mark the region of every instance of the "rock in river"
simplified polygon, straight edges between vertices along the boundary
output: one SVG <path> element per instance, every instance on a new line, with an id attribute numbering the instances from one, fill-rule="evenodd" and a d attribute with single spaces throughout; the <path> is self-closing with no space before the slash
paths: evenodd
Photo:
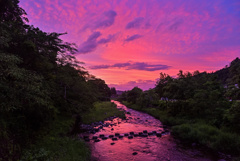
<path id="1" fill-rule="evenodd" d="M 112 138 L 113 141 L 117 141 L 119 139 L 117 138 Z"/>

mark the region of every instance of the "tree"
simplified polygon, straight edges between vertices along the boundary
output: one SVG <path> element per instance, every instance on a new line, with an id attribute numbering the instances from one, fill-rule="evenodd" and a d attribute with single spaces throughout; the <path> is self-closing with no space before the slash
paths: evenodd
<path id="1" fill-rule="evenodd" d="M 161 72 L 160 75 L 160 79 L 157 81 L 155 89 L 158 94 L 160 98 L 164 96 L 164 93 L 163 88 L 169 83 L 173 81 L 173 78 L 172 78 L 168 75 L 164 73 Z"/>
<path id="2" fill-rule="evenodd" d="M 89 80 L 88 79 L 88 83 L 91 88 L 94 92 L 95 98 L 96 96 L 99 100 L 103 101 L 110 100 L 111 92 L 110 88 L 108 86 L 105 82 L 104 80 L 97 78 Z"/>
<path id="3" fill-rule="evenodd" d="M 134 105 L 137 101 L 137 98 L 139 98 L 143 91 L 139 88 L 138 87 L 134 87 L 133 89 L 127 92 L 127 101 L 133 103 Z"/>
<path id="4" fill-rule="evenodd" d="M 117 88 L 113 87 L 109 90 L 111 90 L 111 96 L 116 95 L 117 94 L 116 89 Z"/>

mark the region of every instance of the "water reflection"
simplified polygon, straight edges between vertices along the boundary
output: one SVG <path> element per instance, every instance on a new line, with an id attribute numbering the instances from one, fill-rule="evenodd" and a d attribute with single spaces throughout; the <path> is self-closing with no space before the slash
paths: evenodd
<path id="1" fill-rule="evenodd" d="M 123 161 L 127 160 L 142 161 L 165 161 L 174 160 L 178 161 L 193 160 L 211 160 L 203 155 L 201 152 L 195 149 L 185 149 L 177 145 L 172 137 L 163 127 L 162 123 L 158 120 L 147 114 L 136 111 L 128 108 L 117 101 L 113 101 L 117 106 L 117 108 L 124 110 L 126 113 L 126 120 L 122 120 L 119 118 L 115 118 L 111 121 L 105 121 L 102 129 L 98 132 L 94 134 L 89 134 L 89 139 L 96 135 L 100 141 L 92 140 L 89 142 L 92 152 L 92 160 L 103 161 Z M 162 134 L 162 137 L 157 137 L 156 133 L 157 134 Z M 110 134 L 113 136 L 109 138 Z M 116 140 L 111 138 L 116 138 Z"/>

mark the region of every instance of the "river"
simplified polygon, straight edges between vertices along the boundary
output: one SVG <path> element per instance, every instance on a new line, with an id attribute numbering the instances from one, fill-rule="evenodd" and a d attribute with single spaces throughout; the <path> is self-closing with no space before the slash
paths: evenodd
<path id="1" fill-rule="evenodd" d="M 98 132 L 92 134 L 84 133 L 79 136 L 81 137 L 85 137 L 85 140 L 87 140 L 91 149 L 92 155 L 92 161 L 159 161 L 194 161 L 199 160 L 204 161 L 217 160 L 214 156 L 210 155 L 202 150 L 197 149 L 195 145 L 188 147 L 184 146 L 178 143 L 171 135 L 166 128 L 160 121 L 149 115 L 129 108 L 117 101 L 111 101 L 116 104 L 118 109 L 125 111 L 126 115 L 126 121 L 119 118 L 112 118 L 102 123 L 96 125 L 95 128 L 101 130 L 95 130 Z"/>

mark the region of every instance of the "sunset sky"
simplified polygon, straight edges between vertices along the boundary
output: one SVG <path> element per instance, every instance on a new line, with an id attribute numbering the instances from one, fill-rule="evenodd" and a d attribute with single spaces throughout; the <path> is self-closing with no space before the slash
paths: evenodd
<path id="1" fill-rule="evenodd" d="M 62 33 L 67 32 L 68 34 L 61 37 L 64 41 L 75 43 L 78 47 L 77 59 L 85 63 L 83 66 L 92 74 L 104 80 L 111 87 L 116 87 L 117 90 L 129 90 L 136 86 L 145 90 L 154 87 L 160 72 L 166 73 L 175 77 L 179 70 L 188 71 L 192 72 L 196 70 L 210 72 L 215 71 L 229 64 L 234 59 L 240 56 L 240 0 L 20 0 L 20 6 L 28 13 L 29 24 L 33 25 L 46 32 L 58 32 Z"/>

